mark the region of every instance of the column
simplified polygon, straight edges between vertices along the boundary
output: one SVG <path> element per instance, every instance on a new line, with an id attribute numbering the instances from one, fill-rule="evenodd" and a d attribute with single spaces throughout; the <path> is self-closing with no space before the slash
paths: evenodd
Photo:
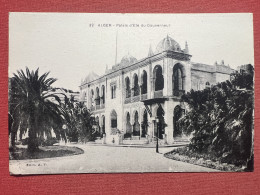
<path id="1" fill-rule="evenodd" d="M 165 122 L 167 125 L 165 128 L 166 140 L 168 144 L 172 144 L 174 142 L 173 135 L 174 126 L 173 125 L 173 110 L 175 106 L 175 103 L 172 101 L 166 101 L 165 104 L 165 108 L 164 106 L 165 110 L 164 109 L 165 113 L 164 119 L 165 117 Z"/>

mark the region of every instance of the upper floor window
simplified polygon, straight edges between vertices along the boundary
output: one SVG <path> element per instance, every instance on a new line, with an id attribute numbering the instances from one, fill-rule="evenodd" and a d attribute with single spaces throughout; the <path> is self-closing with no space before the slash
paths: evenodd
<path id="1" fill-rule="evenodd" d="M 155 66 L 155 67 L 153 71 L 154 83 L 154 87 L 155 91 L 163 90 L 164 86 L 164 78 L 162 72 L 162 67 L 159 65 Z"/>
<path id="2" fill-rule="evenodd" d="M 117 98 L 116 97 L 116 85 L 112 85 L 111 88 L 111 99 Z"/>
<path id="3" fill-rule="evenodd" d="M 133 88 L 134 92 L 134 96 L 138 96 L 139 94 L 139 87 L 138 80 L 138 76 L 135 74 L 133 78 L 134 82 L 134 87 Z"/>
<path id="4" fill-rule="evenodd" d="M 147 74 L 145 70 L 144 69 L 142 76 L 142 81 L 141 94 L 146 94 L 147 92 Z"/>
<path id="5" fill-rule="evenodd" d="M 103 104 L 105 104 L 105 87 L 106 86 L 102 85 L 101 89 L 102 95 L 101 93 L 102 97 L 101 95 L 102 103 Z"/>
<path id="6" fill-rule="evenodd" d="M 126 98 L 132 97 L 131 96 L 131 90 L 130 85 L 130 81 L 129 77 L 126 77 L 125 82 Z"/>
<path id="7" fill-rule="evenodd" d="M 95 98 L 96 102 L 96 105 L 100 105 L 100 99 L 99 92 L 99 88 L 97 86 L 96 91 L 96 100 Z"/>
<path id="8" fill-rule="evenodd" d="M 174 80 L 173 78 L 174 82 L 174 90 L 183 90 L 183 77 L 182 72 L 180 67 L 176 67 L 177 68 L 174 68 L 173 74 Z"/>
<path id="9" fill-rule="evenodd" d="M 91 104 L 93 107 L 94 101 L 94 90 L 92 88 L 90 98 Z"/>

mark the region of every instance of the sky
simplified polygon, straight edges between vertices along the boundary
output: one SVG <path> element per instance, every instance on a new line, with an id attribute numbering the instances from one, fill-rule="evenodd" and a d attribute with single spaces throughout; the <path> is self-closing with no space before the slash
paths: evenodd
<path id="1" fill-rule="evenodd" d="M 180 44 L 181 48 L 184 49 L 186 40 L 188 44 L 190 53 L 192 56 L 191 61 L 213 65 L 216 61 L 220 63 L 223 59 L 225 64 L 229 64 L 235 70 L 237 66 L 250 63 L 254 66 L 253 29 L 253 15 L 249 13 L 229 14 L 113 14 L 67 13 L 30 13 L 14 12 L 9 14 L 9 74 L 10 78 L 17 70 L 23 69 L 27 66 L 30 70 L 35 70 L 39 67 L 40 75 L 50 70 L 50 76 L 58 79 L 53 86 L 79 91 L 80 81 L 93 71 L 99 75 L 105 74 L 106 65 L 110 69 L 116 62 L 119 63 L 123 56 L 127 55 L 128 53 L 138 59 L 147 57 L 150 45 L 154 52 L 159 42 L 168 35 Z"/>

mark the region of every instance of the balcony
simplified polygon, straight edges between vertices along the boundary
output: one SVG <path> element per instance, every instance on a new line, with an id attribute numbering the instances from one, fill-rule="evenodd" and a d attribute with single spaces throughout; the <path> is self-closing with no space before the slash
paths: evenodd
<path id="1" fill-rule="evenodd" d="M 116 128 L 112 128 L 111 126 L 111 135 L 116 135 L 118 131 L 118 129 Z"/>
<path id="2" fill-rule="evenodd" d="M 146 94 L 142 94 L 141 96 L 141 100 L 146 100 L 147 98 L 147 92 Z"/>
<path id="3" fill-rule="evenodd" d="M 97 110 L 100 109 L 100 105 L 96 105 L 96 108 Z"/>
<path id="4" fill-rule="evenodd" d="M 92 105 L 90 108 L 90 111 L 94 111 L 95 109 L 94 105 L 93 107 Z"/>
<path id="5" fill-rule="evenodd" d="M 179 97 L 180 97 L 185 94 L 185 90 L 173 90 L 173 95 Z"/>
<path id="6" fill-rule="evenodd" d="M 163 90 L 158 90 L 160 91 L 155 91 L 154 94 L 154 98 L 159 98 L 163 97 Z"/>
<path id="7" fill-rule="evenodd" d="M 133 97 L 132 96 L 132 101 L 130 102 L 136 102 L 140 100 L 140 95 L 138 95 Z"/>
<path id="8" fill-rule="evenodd" d="M 100 109 L 104 109 L 105 108 L 105 104 L 101 104 L 100 107 Z"/>
<path id="9" fill-rule="evenodd" d="M 127 99 L 126 97 L 124 103 L 126 104 L 131 103 L 131 97 L 128 97 Z"/>

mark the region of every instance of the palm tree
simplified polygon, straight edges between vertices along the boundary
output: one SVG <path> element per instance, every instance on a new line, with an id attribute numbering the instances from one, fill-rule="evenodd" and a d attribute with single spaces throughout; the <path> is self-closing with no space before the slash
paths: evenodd
<path id="1" fill-rule="evenodd" d="M 14 118 L 14 124 L 18 124 L 13 132 L 17 132 L 18 125 L 22 133 L 28 131 L 28 151 L 33 152 L 37 150 L 39 145 L 37 139 L 37 137 L 43 134 L 43 132 L 49 132 L 53 127 L 62 126 L 63 122 L 59 105 L 60 99 L 56 94 L 50 93 L 51 85 L 57 80 L 54 78 L 48 78 L 49 72 L 39 75 L 39 68 L 35 71 L 30 71 L 26 66 L 26 72 L 22 71 L 24 70 L 17 71 L 13 78 L 16 90 L 15 95 L 14 101 L 8 103 L 12 104 L 12 115 L 17 117 Z M 56 103 L 50 99 L 53 98 L 56 100 Z"/>
<path id="2" fill-rule="evenodd" d="M 183 118 L 178 121 L 182 130 L 186 133 L 193 135 L 189 148 L 196 152 L 207 154 L 223 159 L 229 163 L 244 164 L 248 162 L 252 157 L 253 153 L 252 149 L 253 109 L 254 94 L 253 91 L 253 74 L 240 74 L 236 73 L 230 81 L 220 83 L 208 89 L 204 89 L 203 91 L 193 91 L 193 90 L 182 96 L 182 100 L 188 105 L 188 112 Z"/>
<path id="3" fill-rule="evenodd" d="M 73 142 L 77 142 L 79 141 L 83 143 L 84 142 L 89 141 L 94 139 L 95 135 L 93 131 L 93 125 L 94 121 L 92 117 L 92 113 L 87 109 L 86 105 L 82 102 L 78 102 L 74 101 L 73 97 L 69 98 L 65 97 L 64 102 L 61 103 L 62 110 L 64 118 L 66 123 L 67 129 L 66 133 L 69 140 L 69 141 Z"/>

